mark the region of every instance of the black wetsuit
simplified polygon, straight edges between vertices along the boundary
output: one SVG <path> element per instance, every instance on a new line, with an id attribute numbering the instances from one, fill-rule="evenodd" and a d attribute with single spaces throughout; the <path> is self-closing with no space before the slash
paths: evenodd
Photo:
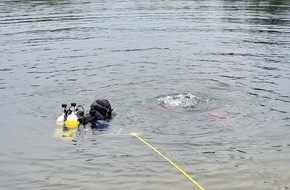
<path id="1" fill-rule="evenodd" d="M 86 115 L 81 119 L 81 123 L 84 125 L 91 124 L 91 128 L 95 128 L 100 129 L 106 128 L 109 126 L 109 122 L 112 118 L 111 114 L 113 110 L 108 100 L 104 99 L 99 99 L 97 100 L 91 104 L 89 113 Z"/>

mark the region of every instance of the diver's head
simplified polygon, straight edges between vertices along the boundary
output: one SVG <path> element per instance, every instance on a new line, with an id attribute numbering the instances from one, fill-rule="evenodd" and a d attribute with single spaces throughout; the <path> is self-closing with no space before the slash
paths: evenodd
<path id="1" fill-rule="evenodd" d="M 105 99 L 97 99 L 96 101 L 91 104 L 90 109 L 90 113 L 91 115 L 95 115 L 97 112 L 102 115 L 105 119 L 109 120 L 112 119 L 112 113 L 113 109 L 112 109 L 109 101 Z"/>

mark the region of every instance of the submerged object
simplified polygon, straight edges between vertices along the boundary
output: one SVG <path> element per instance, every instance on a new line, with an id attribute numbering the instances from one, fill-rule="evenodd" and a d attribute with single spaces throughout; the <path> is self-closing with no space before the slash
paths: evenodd
<path id="1" fill-rule="evenodd" d="M 92 122 L 92 126 L 90 126 L 94 129 L 102 130 L 106 130 L 109 126 L 109 122 L 104 120 L 99 120 Z"/>
<path id="2" fill-rule="evenodd" d="M 56 128 L 54 132 L 54 138 L 65 140 L 73 140 L 77 135 L 77 130 L 63 130 L 65 129 Z"/>

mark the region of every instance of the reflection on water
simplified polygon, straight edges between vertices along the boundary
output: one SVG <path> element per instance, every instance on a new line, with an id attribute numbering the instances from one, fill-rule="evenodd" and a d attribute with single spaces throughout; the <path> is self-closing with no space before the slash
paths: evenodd
<path id="1" fill-rule="evenodd" d="M 253 189 L 266 190 L 290 188 L 289 163 L 290 92 L 289 88 L 290 64 L 289 50 L 290 44 L 290 6 L 288 0 L 269 0 L 241 1 L 225 0 L 207 1 L 136 1 L 50 0 L 10 1 L 0 1 L 0 101 L 2 112 L 0 143 L 1 147 L 0 188 L 9 189 L 155 189 L 190 189 L 195 188 L 181 175 L 157 157 L 146 147 L 127 134 L 132 132 L 141 133 L 142 137 L 156 147 L 183 168 L 206 189 Z M 54 138 L 55 120 L 59 114 L 61 102 L 76 102 L 88 109 L 91 102 L 98 98 L 109 99 L 117 114 L 112 123 L 113 136 L 109 132 L 79 132 L 73 140 L 66 141 Z"/>

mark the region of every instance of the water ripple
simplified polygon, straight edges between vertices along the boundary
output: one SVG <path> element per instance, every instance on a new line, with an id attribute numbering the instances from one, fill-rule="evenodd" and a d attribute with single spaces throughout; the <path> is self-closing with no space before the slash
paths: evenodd
<path id="1" fill-rule="evenodd" d="M 193 189 L 190 182 L 135 138 L 130 137 L 129 132 L 140 132 L 145 139 L 181 166 L 207 189 L 258 189 L 289 189 L 289 155 L 290 72 L 289 59 L 290 31 L 289 0 L 271 1 L 230 1 L 226 0 L 204 1 L 135 1 L 119 0 L 105 1 L 83 0 L 1 0 L 0 5 L 1 64 L 0 94 L 3 116 L 0 122 L 3 129 L 0 134 L 1 158 L 0 188 L 5 189 L 101 189 Z M 73 140 L 53 139 L 55 119 L 61 112 L 60 103 L 74 101 L 80 103 L 87 109 L 96 98 L 108 98 L 117 114 L 112 123 L 113 129 L 122 129 L 123 135 L 102 135 L 91 132 L 82 132 Z"/>

